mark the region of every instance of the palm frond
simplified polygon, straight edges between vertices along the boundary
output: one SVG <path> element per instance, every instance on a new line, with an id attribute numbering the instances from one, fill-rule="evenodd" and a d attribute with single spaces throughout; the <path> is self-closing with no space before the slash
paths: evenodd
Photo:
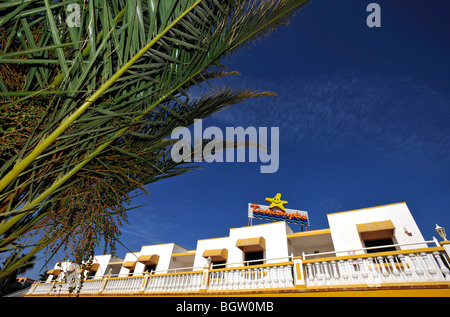
<path id="1" fill-rule="evenodd" d="M 97 235 L 100 227 L 88 227 L 83 219 L 95 219 L 96 224 L 102 223 L 101 216 L 111 212 L 103 221 L 115 223 L 126 219 L 124 204 L 128 202 L 130 192 L 143 189 L 145 184 L 191 171 L 193 167 L 174 162 L 170 157 L 171 141 L 166 139 L 174 127 L 191 125 L 194 119 L 204 118 L 226 107 L 250 98 L 275 95 L 271 93 L 204 86 L 217 78 L 238 73 L 225 71 L 221 61 L 241 47 L 269 33 L 305 4 L 306 0 L 227 1 L 207 0 L 95 0 L 89 1 L 73 0 L 57 2 L 46 0 L 1 2 L 0 35 L 0 93 L 6 99 L 0 103 L 2 126 L 0 157 L 0 248 L 6 248 L 25 235 L 46 232 L 50 243 L 55 237 L 66 241 L 71 227 Z M 81 27 L 69 27 L 64 21 L 68 4 L 79 4 Z M 70 215 L 74 219 L 72 226 L 58 226 L 56 222 Z M 119 232 L 112 224 L 108 229 L 114 238 Z M 190 93 L 194 87 L 199 87 L 194 96 Z M 86 206 L 91 199 L 98 203 Z M 18 121 L 11 120 L 14 116 L 22 118 Z"/>

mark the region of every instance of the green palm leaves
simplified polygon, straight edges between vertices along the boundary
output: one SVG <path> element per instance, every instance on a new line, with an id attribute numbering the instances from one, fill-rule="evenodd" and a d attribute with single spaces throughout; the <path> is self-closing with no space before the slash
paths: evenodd
<path id="1" fill-rule="evenodd" d="M 0 58 L 0 77 L 2 134 L 0 140 L 0 252 L 29 247 L 26 252 L 31 255 L 48 246 L 71 245 L 76 255 L 83 257 L 99 242 L 100 236 L 113 247 L 119 233 L 117 226 L 126 221 L 125 203 L 130 201 L 130 193 L 162 178 L 175 176 L 193 169 L 174 162 L 169 157 L 173 142 L 167 138 L 175 127 L 191 125 L 194 119 L 206 117 L 226 107 L 252 97 L 273 96 L 269 93 L 204 86 L 205 82 L 236 73 L 224 71 L 220 60 L 248 42 L 286 22 L 286 18 L 306 1 L 271 0 L 267 1 L 168 0 L 116 0 L 68 1 L 30 0 L 0 2 L 1 51 Z M 66 11 L 69 5 L 79 9 L 78 27 L 65 22 L 71 12 Z M 21 264 L 18 260 L 10 268 Z"/>

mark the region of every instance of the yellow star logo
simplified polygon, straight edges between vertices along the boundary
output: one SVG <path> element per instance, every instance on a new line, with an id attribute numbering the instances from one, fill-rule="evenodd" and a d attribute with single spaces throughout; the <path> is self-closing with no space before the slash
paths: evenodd
<path id="1" fill-rule="evenodd" d="M 284 205 L 288 203 L 288 201 L 284 201 L 280 199 L 281 195 L 279 192 L 274 198 L 265 198 L 266 203 L 267 202 L 270 202 L 271 204 L 269 207 L 269 209 L 272 209 L 273 207 L 277 207 L 283 211 L 285 211 Z"/>

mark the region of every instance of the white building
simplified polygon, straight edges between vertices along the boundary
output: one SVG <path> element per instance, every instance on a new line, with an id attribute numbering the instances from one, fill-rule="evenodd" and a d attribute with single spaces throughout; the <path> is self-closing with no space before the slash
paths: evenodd
<path id="1" fill-rule="evenodd" d="M 391 295 L 400 289 L 418 296 L 426 294 L 450 296 L 449 252 L 450 246 L 445 240 L 439 243 L 436 237 L 426 242 L 405 202 L 381 206 L 327 214 L 329 227 L 317 230 L 294 232 L 286 221 L 280 221 L 229 229 L 229 236 L 198 240 L 196 250 L 188 250 L 174 243 L 144 246 L 137 252 L 127 253 L 123 259 L 106 255 L 95 256 L 93 263 L 86 272 L 89 277 L 77 290 L 81 296 L 128 295 L 183 294 L 187 295 L 231 294 L 243 294 L 257 290 L 265 294 L 283 292 L 304 296 L 332 291 L 345 292 L 354 296 L 352 289 L 369 292 L 377 291 L 385 296 Z M 67 295 L 67 287 L 74 284 L 66 283 L 70 263 L 61 263 L 49 272 L 48 281 L 34 285 L 27 296 Z M 279 212 L 277 216 L 286 215 L 276 208 L 270 208 Z"/>

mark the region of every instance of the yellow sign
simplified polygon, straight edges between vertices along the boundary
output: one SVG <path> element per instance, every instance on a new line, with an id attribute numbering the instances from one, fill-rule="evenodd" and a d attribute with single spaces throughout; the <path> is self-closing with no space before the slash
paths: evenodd
<path id="1" fill-rule="evenodd" d="M 281 198 L 281 194 L 279 193 L 273 198 L 265 198 L 265 201 L 271 203 L 269 207 L 269 209 L 276 207 L 282 210 L 283 211 L 285 211 L 284 205 L 288 203 L 288 201 L 284 201 L 279 198 Z"/>

